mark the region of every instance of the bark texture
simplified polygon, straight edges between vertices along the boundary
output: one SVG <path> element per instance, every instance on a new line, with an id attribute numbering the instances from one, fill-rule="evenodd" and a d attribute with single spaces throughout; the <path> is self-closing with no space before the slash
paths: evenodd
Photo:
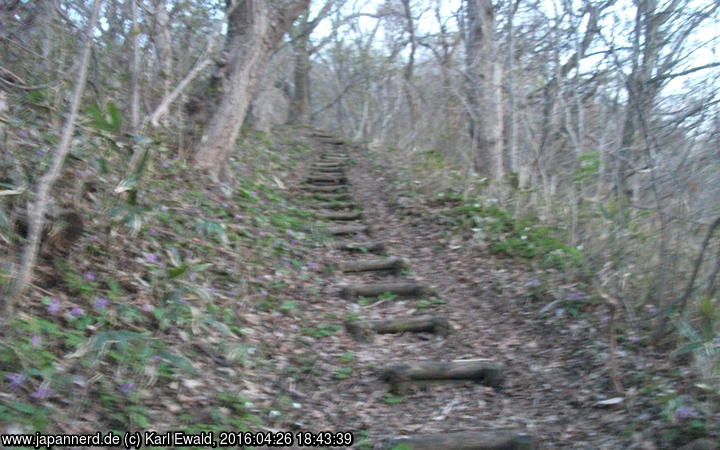
<path id="1" fill-rule="evenodd" d="M 491 0 L 466 0 L 468 27 L 466 41 L 466 56 L 468 88 L 468 104 L 470 119 L 471 148 L 476 172 L 494 180 L 501 180 L 504 174 L 503 155 L 503 121 L 501 91 L 501 67 L 498 57 L 497 42 L 495 36 L 495 10 Z"/>
<path id="2" fill-rule="evenodd" d="M 213 175 L 217 176 L 230 154 L 238 136 L 252 98 L 256 93 L 272 52 L 277 46 L 295 18 L 308 7 L 309 0 L 292 0 L 269 2 L 262 0 L 242 0 L 228 17 L 228 30 L 225 51 L 227 62 L 222 74 L 221 89 L 223 93 L 216 108 L 211 115 L 205 131 L 196 146 L 195 161 L 199 168 L 209 170 Z"/>

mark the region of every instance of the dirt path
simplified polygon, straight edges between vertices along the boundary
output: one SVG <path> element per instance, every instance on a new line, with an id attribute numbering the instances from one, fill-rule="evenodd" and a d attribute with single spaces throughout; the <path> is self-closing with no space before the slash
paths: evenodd
<path id="1" fill-rule="evenodd" d="M 376 444 L 389 437 L 443 432 L 511 429 L 519 435 L 533 435 L 541 448 L 628 448 L 619 435 L 629 423 L 628 411 L 619 407 L 598 408 L 596 403 L 611 394 L 603 363 L 586 345 L 591 326 L 546 327 L 538 322 L 536 308 L 523 310 L 514 290 L 504 286 L 530 276 L 524 266 L 498 259 L 477 249 L 463 249 L 449 243 L 442 226 L 423 216 L 401 215 L 390 199 L 390 180 L 382 178 L 358 150 L 349 153 L 354 163 L 346 170 L 352 196 L 364 216 L 360 221 L 346 221 L 342 224 L 369 224 L 370 232 L 334 238 L 335 243 L 377 241 L 385 243 L 384 255 L 405 259 L 408 269 L 398 273 L 328 271 L 306 305 L 305 328 L 301 341 L 306 345 L 306 351 L 292 360 L 294 382 L 278 381 L 304 405 L 295 426 L 309 430 L 354 431 L 357 441 L 364 437 Z M 426 385 L 411 384 L 406 393 L 388 393 L 389 385 L 378 377 L 380 369 L 390 363 L 416 361 L 480 360 L 494 360 L 504 367 L 504 383 L 501 389 L 473 381 L 436 382 Z M 337 326 L 347 319 L 397 319 L 422 315 L 447 317 L 453 331 L 447 336 L 431 333 L 373 334 L 372 342 L 359 341 Z M 411 280 L 432 288 L 433 294 L 404 298 L 385 298 L 372 302 L 341 298 L 338 291 L 342 285 Z M 336 269 L 341 262 L 379 257 L 372 254 L 353 254 L 330 246 L 318 249 L 317 259 Z M 344 164 L 345 158 L 329 156 L 318 166 L 330 174 L 336 162 Z M 322 147 L 325 154 L 342 152 L 343 147 L 325 143 Z"/>

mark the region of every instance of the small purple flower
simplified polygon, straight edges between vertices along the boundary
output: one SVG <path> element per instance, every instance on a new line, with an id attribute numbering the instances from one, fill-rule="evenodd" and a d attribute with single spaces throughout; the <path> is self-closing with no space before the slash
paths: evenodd
<path id="1" fill-rule="evenodd" d="M 102 311 L 109 306 L 110 302 L 108 299 L 102 297 L 95 299 L 94 305 L 94 309 L 99 312 Z"/>
<path id="2" fill-rule="evenodd" d="M 169 167 L 169 163 L 166 161 L 164 161 L 161 163 L 163 168 L 167 168 Z"/>
<path id="3" fill-rule="evenodd" d="M 572 292 L 567 298 L 568 300 L 573 301 L 577 301 L 581 300 L 585 298 L 585 295 L 579 292 Z"/>
<path id="4" fill-rule="evenodd" d="M 41 384 L 36 390 L 32 395 L 31 393 L 31 397 L 38 399 L 43 399 L 47 397 L 51 394 L 52 390 L 47 386 L 45 384 Z"/>
<path id="5" fill-rule="evenodd" d="M 532 288 L 536 288 L 540 286 L 541 284 L 540 280 L 534 279 L 528 283 L 528 286 Z"/>
<path id="6" fill-rule="evenodd" d="M 33 335 L 30 341 L 31 346 L 34 348 L 38 348 L 41 346 L 42 340 L 40 336 L 38 335 Z"/>
<path id="7" fill-rule="evenodd" d="M 48 306 L 48 312 L 49 312 L 54 315 L 57 314 L 60 310 L 60 304 L 58 299 L 53 297 L 50 302 Z"/>
<path id="8" fill-rule="evenodd" d="M 307 264 L 307 268 L 310 270 L 317 270 L 319 269 L 319 265 L 316 263 L 312 262 Z"/>
<path id="9" fill-rule="evenodd" d="M 130 382 L 126 382 L 128 383 L 123 383 L 118 386 L 118 390 L 124 394 L 129 394 L 129 393 L 134 391 L 135 389 L 135 384 Z"/>
<path id="10" fill-rule="evenodd" d="M 25 138 L 27 137 L 27 133 L 22 130 L 17 130 L 16 132 L 17 136 L 21 138 Z"/>
<path id="11" fill-rule="evenodd" d="M 698 415 L 697 411 L 690 407 L 684 406 L 679 408 L 676 411 L 676 417 L 679 419 L 687 419 L 697 417 Z"/>
<path id="12" fill-rule="evenodd" d="M 147 254 L 146 255 L 146 259 L 150 262 L 154 264 L 157 264 L 159 260 L 157 254 L 153 253 L 149 253 Z"/>
<path id="13" fill-rule="evenodd" d="M 91 272 L 86 272 L 84 275 L 85 279 L 89 281 L 94 281 L 95 279 L 95 275 Z"/>
<path id="14" fill-rule="evenodd" d="M 153 310 L 153 306 L 148 303 L 146 303 L 142 305 L 142 307 L 143 311 L 148 312 L 152 312 Z"/>
<path id="15" fill-rule="evenodd" d="M 239 214 L 235 214 L 234 217 L 235 220 L 242 220 L 243 218 L 243 216 Z"/>
<path id="16" fill-rule="evenodd" d="M 19 388 L 25 380 L 26 378 L 24 374 L 20 373 L 10 373 L 12 374 L 7 374 L 5 377 L 8 381 L 10 388 L 15 389 Z"/>
<path id="17" fill-rule="evenodd" d="M 73 305 L 70 310 L 70 315 L 74 317 L 78 317 L 83 315 L 84 314 L 84 310 L 80 307 L 77 305 Z"/>
<path id="18" fill-rule="evenodd" d="M 268 291 L 264 289 L 263 288 L 260 292 L 260 295 L 265 296 L 269 295 L 268 294 Z"/>
<path id="19" fill-rule="evenodd" d="M 159 232 L 156 228 L 152 227 L 154 228 L 150 228 L 149 231 L 150 234 L 157 234 Z"/>
<path id="20" fill-rule="evenodd" d="M 263 237 L 267 235 L 267 233 L 263 231 L 261 231 L 257 234 L 261 237 Z"/>

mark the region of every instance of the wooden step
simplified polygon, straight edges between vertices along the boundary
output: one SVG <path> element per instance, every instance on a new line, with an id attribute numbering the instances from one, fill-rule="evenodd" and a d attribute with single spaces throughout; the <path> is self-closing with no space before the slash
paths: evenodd
<path id="1" fill-rule="evenodd" d="M 349 193 L 313 193 L 312 196 L 319 200 L 331 201 L 344 200 L 352 200 L 352 195 Z"/>
<path id="2" fill-rule="evenodd" d="M 345 175 L 320 175 L 316 174 L 314 175 L 309 175 L 306 179 L 307 181 L 312 183 L 319 182 L 340 183 L 344 183 L 348 181 Z"/>
<path id="3" fill-rule="evenodd" d="M 326 228 L 328 232 L 333 235 L 344 235 L 360 233 L 366 233 L 369 231 L 369 227 L 367 225 L 357 224 L 353 224 L 351 225 L 344 225 L 330 226 Z"/>
<path id="4" fill-rule="evenodd" d="M 504 381 L 504 372 L 502 366 L 496 362 L 485 360 L 458 360 L 454 361 L 441 362 L 429 361 L 417 361 L 391 364 L 384 367 L 380 370 L 380 378 L 389 383 L 391 392 L 402 394 L 406 391 L 408 384 L 414 382 L 445 381 L 456 381 L 471 380 L 495 388 L 500 388 Z"/>
<path id="5" fill-rule="evenodd" d="M 313 172 L 325 174 L 344 174 L 345 170 L 340 167 L 334 166 L 327 167 L 325 166 L 313 166 L 311 168 Z"/>
<path id="6" fill-rule="evenodd" d="M 301 188 L 308 192 L 325 192 L 323 193 L 332 192 L 347 191 L 349 187 L 348 185 L 329 185 L 325 186 L 311 185 L 306 185 Z"/>
<path id="7" fill-rule="evenodd" d="M 358 220 L 362 218 L 362 212 L 322 212 L 322 211 L 315 214 L 320 218 L 329 220 L 340 221 L 345 221 Z"/>
<path id="8" fill-rule="evenodd" d="M 361 272 L 368 271 L 391 270 L 398 273 L 406 264 L 404 259 L 396 257 L 390 257 L 391 258 L 357 260 L 341 262 L 337 265 L 339 269 L 344 272 Z"/>
<path id="9" fill-rule="evenodd" d="M 508 429 L 494 429 L 492 430 L 451 432 L 431 434 L 422 434 L 381 439 L 377 440 L 374 447 L 377 450 L 403 449 L 410 450 L 433 450 L 442 449 L 465 450 L 531 450 L 536 449 L 538 445 L 534 436 L 525 431 Z"/>
<path id="10" fill-rule="evenodd" d="M 341 297 L 348 299 L 352 298 L 371 297 L 377 297 L 383 294 L 387 293 L 405 297 L 422 296 L 426 290 L 423 286 L 415 282 L 391 282 L 387 283 L 379 283 L 342 286 L 340 290 Z"/>
<path id="11" fill-rule="evenodd" d="M 427 315 L 414 317 L 380 320 L 363 320 L 349 321 L 345 322 L 346 329 L 357 341 L 372 342 L 374 334 L 386 334 L 410 332 L 428 332 L 437 334 L 441 336 L 447 336 L 450 331 L 450 327 L 448 319 L 442 316 L 432 316 Z"/>
<path id="12" fill-rule="evenodd" d="M 359 208 L 358 204 L 351 202 L 338 202 L 336 203 L 324 203 L 321 207 L 328 210 L 341 210 L 354 209 Z M 335 186 L 324 186 L 321 188 L 333 187 Z"/>
<path id="13" fill-rule="evenodd" d="M 334 247 L 344 251 L 353 252 L 382 253 L 385 249 L 385 244 L 381 242 L 355 242 L 351 243 L 346 243 L 338 244 Z"/>

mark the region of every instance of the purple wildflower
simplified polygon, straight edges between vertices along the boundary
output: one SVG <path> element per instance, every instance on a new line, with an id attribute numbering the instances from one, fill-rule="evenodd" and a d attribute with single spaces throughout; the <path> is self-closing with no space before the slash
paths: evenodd
<path id="1" fill-rule="evenodd" d="M 156 264 L 159 260 L 157 254 L 153 253 L 150 253 L 146 254 L 146 259 L 150 262 Z"/>
<path id="2" fill-rule="evenodd" d="M 263 237 L 267 235 L 267 233 L 263 231 L 261 231 L 257 234 L 261 237 Z"/>
<path id="3" fill-rule="evenodd" d="M 269 295 L 268 294 L 268 291 L 264 289 L 263 288 L 260 292 L 260 295 L 265 296 Z"/>
<path id="4" fill-rule="evenodd" d="M 153 310 L 153 306 L 148 303 L 146 303 L 142 305 L 142 307 L 143 311 L 148 312 L 152 312 Z"/>
<path id="5" fill-rule="evenodd" d="M 169 167 L 169 163 L 166 161 L 164 161 L 161 163 L 163 168 L 167 168 Z"/>
<path id="6" fill-rule="evenodd" d="M 94 281 L 95 279 L 95 275 L 91 272 L 86 272 L 84 275 L 85 279 L 89 281 Z"/>
<path id="7" fill-rule="evenodd" d="M 685 406 L 681 407 L 676 410 L 676 417 L 679 419 L 687 419 L 697 417 L 698 413 L 693 408 Z"/>
<path id="8" fill-rule="evenodd" d="M 84 310 L 80 307 L 77 305 L 73 305 L 70 310 L 70 315 L 74 317 L 78 317 L 83 315 L 84 314 Z"/>
<path id="9" fill-rule="evenodd" d="M 8 380 L 10 386 L 12 389 L 16 389 L 20 387 L 25 380 L 26 378 L 24 374 L 20 373 L 10 373 L 12 374 L 8 374 L 4 377 Z"/>
<path id="10" fill-rule="evenodd" d="M 585 295 L 579 292 L 572 292 L 567 298 L 568 300 L 573 301 L 577 301 L 581 300 L 585 298 Z"/>
<path id="11" fill-rule="evenodd" d="M 103 311 L 110 303 L 108 299 L 102 297 L 95 299 L 94 305 L 94 309 L 99 312 L 99 311 Z"/>
<path id="12" fill-rule="evenodd" d="M 39 348 L 42 342 L 41 337 L 37 335 L 33 335 L 30 341 L 32 347 L 35 348 Z"/>
<path id="13" fill-rule="evenodd" d="M 17 136 L 21 138 L 25 138 L 27 137 L 27 133 L 25 131 L 21 130 L 17 130 L 16 132 Z"/>
<path id="14" fill-rule="evenodd" d="M 41 384 L 36 390 L 32 395 L 31 393 L 31 397 L 39 399 L 43 399 L 50 395 L 52 391 L 49 387 L 44 384 Z"/>
<path id="15" fill-rule="evenodd" d="M 235 214 L 234 217 L 234 219 L 238 220 L 242 220 L 243 218 L 243 216 L 239 214 Z"/>
<path id="16" fill-rule="evenodd" d="M 541 284 L 540 280 L 534 279 L 528 283 L 528 286 L 532 288 L 536 288 L 540 286 Z"/>
<path id="17" fill-rule="evenodd" d="M 57 314 L 60 310 L 60 304 L 58 299 L 53 297 L 50 302 L 48 306 L 48 311 L 52 314 Z"/>
<path id="18" fill-rule="evenodd" d="M 135 384 L 130 382 L 126 382 L 128 383 L 123 383 L 118 386 L 118 390 L 124 394 L 128 394 L 133 391 L 135 390 Z"/>
<path id="19" fill-rule="evenodd" d="M 316 263 L 312 262 L 307 264 L 307 268 L 310 270 L 315 270 L 319 269 L 319 265 Z"/>
<path id="20" fill-rule="evenodd" d="M 156 228 L 152 227 L 154 228 L 150 228 L 149 231 L 150 234 L 157 234 L 159 232 Z"/>

